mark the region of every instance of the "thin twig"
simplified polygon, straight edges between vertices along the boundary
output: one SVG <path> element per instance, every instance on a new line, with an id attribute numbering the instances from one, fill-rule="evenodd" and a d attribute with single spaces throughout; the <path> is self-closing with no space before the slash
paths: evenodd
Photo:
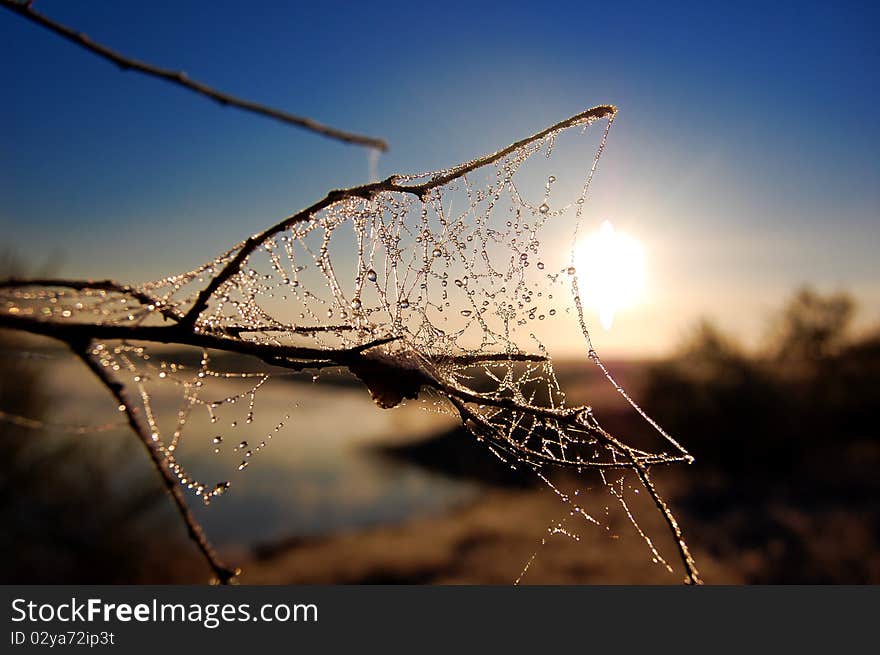
<path id="1" fill-rule="evenodd" d="M 330 360 L 346 367 L 364 351 L 396 340 L 400 337 L 383 337 L 353 347 L 330 349 L 268 344 L 223 337 L 201 332 L 191 332 L 179 323 L 165 326 L 97 324 L 66 322 L 54 322 L 23 315 L 0 314 L 0 328 L 9 328 L 49 337 L 66 342 L 79 342 L 87 340 L 119 340 L 148 342 L 199 347 L 254 356 L 274 364 L 284 359 L 299 360 Z"/>
<path id="2" fill-rule="evenodd" d="M 461 366 L 473 366 L 493 362 L 507 363 L 512 362 L 546 362 L 550 360 L 546 355 L 526 353 L 477 353 L 473 354 L 443 355 L 432 357 L 428 356 L 435 364 Z"/>
<path id="3" fill-rule="evenodd" d="M 659 493 L 650 478 L 648 467 L 652 464 L 668 464 L 674 461 L 686 461 L 684 457 L 639 456 L 640 451 L 628 446 L 606 431 L 596 426 L 589 426 L 579 423 L 577 427 L 588 431 L 591 436 L 595 436 L 627 457 L 629 463 L 617 462 L 608 463 L 571 461 L 550 456 L 544 453 L 529 451 L 529 458 L 538 462 L 558 466 L 593 468 L 634 468 L 642 484 L 663 516 L 673 536 L 678 553 L 686 572 L 686 581 L 691 584 L 702 584 L 698 570 L 684 538 L 682 531 L 668 505 Z M 509 452 L 513 450 L 512 445 L 508 442 L 495 439 L 496 427 L 468 408 L 462 397 L 469 394 L 456 393 L 457 389 L 447 386 L 443 390 L 465 423 L 469 422 L 476 427 L 481 434 L 492 439 L 493 445 Z M 578 414 L 570 411 L 548 410 L 520 406 L 517 402 L 496 403 L 496 406 L 506 406 L 537 415 L 543 414 L 557 417 L 561 423 L 571 423 L 577 420 Z M 485 399 L 478 397 L 483 405 Z M 474 398 L 467 399 L 473 403 Z"/>
<path id="4" fill-rule="evenodd" d="M 279 325 L 269 326 L 227 326 L 216 328 L 219 332 L 232 337 L 238 337 L 243 333 L 259 333 L 282 332 L 287 333 L 310 334 L 324 332 L 342 332 L 353 331 L 355 327 L 348 325 L 309 326 Z"/>
<path id="5" fill-rule="evenodd" d="M 190 79 L 185 72 L 165 69 L 127 57 L 122 54 L 92 40 L 84 34 L 57 22 L 35 11 L 30 4 L 14 0 L 0 0 L 0 5 L 70 41 L 83 48 L 114 63 L 124 70 L 134 70 L 178 85 L 214 100 L 224 106 L 228 105 L 272 118 L 285 123 L 294 125 L 335 140 L 384 151 L 388 151 L 388 145 L 384 140 L 350 132 L 326 125 L 310 118 L 300 116 L 228 94 L 217 90 L 203 83 Z"/>
<path id="6" fill-rule="evenodd" d="M 491 441 L 493 447 L 510 454 L 515 458 L 519 458 L 525 454 L 536 463 L 561 468 L 588 469 L 632 469 L 632 463 L 614 461 L 570 460 L 562 459 L 543 452 L 527 450 L 497 436 L 498 427 L 470 409 L 464 401 L 454 395 L 447 395 L 447 398 L 456 409 L 465 425 L 470 424 L 472 428 L 484 438 Z M 686 461 L 681 456 L 649 455 L 639 456 L 639 460 L 647 466 L 657 464 L 665 465 Z M 532 413 L 534 408 L 526 406 L 521 406 L 518 411 Z M 612 445 L 608 440 L 601 438 L 608 445 Z"/>
<path id="7" fill-rule="evenodd" d="M 199 316 L 207 307 L 209 300 L 220 287 L 238 272 L 249 256 L 266 240 L 296 224 L 308 221 L 319 212 L 342 201 L 359 198 L 370 200 L 383 192 L 395 192 L 412 194 L 422 199 L 432 190 L 464 176 L 472 170 L 497 161 L 518 149 L 540 140 L 557 131 L 593 120 L 614 116 L 618 109 L 611 105 L 600 105 L 587 110 L 518 141 L 494 153 L 476 159 L 444 175 L 435 177 L 421 184 L 408 185 L 399 183 L 399 176 L 390 176 L 384 180 L 345 189 L 332 190 L 322 199 L 310 206 L 285 218 L 257 235 L 251 236 L 242 243 L 236 254 L 207 285 L 199 294 L 180 323 L 193 327 Z"/>
<path id="8" fill-rule="evenodd" d="M 74 353 L 80 358 L 110 392 L 127 418 L 129 425 L 146 449 L 156 470 L 162 479 L 165 487 L 171 496 L 181 518 L 185 524 L 190 538 L 194 541 L 220 583 L 227 584 L 237 575 L 239 571 L 227 567 L 218 557 L 198 521 L 189 509 L 178 482 L 169 470 L 166 459 L 150 436 L 149 432 L 141 422 L 134 406 L 129 400 L 123 385 L 111 377 L 107 370 L 99 364 L 89 352 L 92 343 L 71 341 L 69 345 Z"/>
<path id="9" fill-rule="evenodd" d="M 686 571 L 686 581 L 690 584 L 701 585 L 702 581 L 693 558 L 685 540 L 681 529 L 668 505 L 656 489 L 650 478 L 648 468 L 638 458 L 634 456 L 629 447 L 624 447 L 624 451 L 631 462 L 644 487 L 663 516 L 673 535 L 678 552 Z"/>

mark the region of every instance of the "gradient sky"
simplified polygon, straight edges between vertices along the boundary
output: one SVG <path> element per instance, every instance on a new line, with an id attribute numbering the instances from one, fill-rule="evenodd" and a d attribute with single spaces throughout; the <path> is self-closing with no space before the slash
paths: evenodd
<path id="1" fill-rule="evenodd" d="M 798 285 L 809 282 L 824 290 L 848 289 L 860 301 L 862 326 L 880 319 L 877 251 L 880 241 L 879 7 L 865 3 L 692 3 L 405 3 L 71 2 L 39 0 L 36 9 L 134 57 L 186 72 L 221 89 L 350 129 L 384 137 L 392 149 L 379 160 L 380 175 L 442 167 L 483 154 L 595 104 L 614 103 L 620 108 L 593 190 L 592 212 L 643 241 L 650 275 L 644 305 L 619 315 L 611 332 L 596 331 L 596 345 L 607 353 L 657 353 L 676 343 L 698 316 L 709 316 L 752 341 L 765 330 L 771 311 Z M 140 281 L 188 269 L 334 188 L 368 181 L 367 153 L 248 113 L 224 108 L 171 85 L 119 69 L 10 13 L 0 9 L 0 121 L 0 224 L 4 248 L 19 253 L 35 269 L 51 262 L 54 274 Z"/>

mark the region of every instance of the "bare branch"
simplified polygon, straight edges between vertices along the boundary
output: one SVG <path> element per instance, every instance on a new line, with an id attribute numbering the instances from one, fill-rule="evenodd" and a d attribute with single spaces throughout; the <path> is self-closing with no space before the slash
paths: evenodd
<path id="1" fill-rule="evenodd" d="M 90 342 L 73 343 L 69 344 L 73 351 L 87 366 L 110 392 L 127 418 L 129 425 L 146 449 L 156 470 L 162 479 L 164 486 L 171 496 L 181 518 L 186 525 L 189 536 L 195 543 L 221 584 L 228 584 L 239 572 L 228 567 L 219 559 L 199 523 L 190 510 L 177 481 L 171 472 L 164 457 L 150 437 L 149 432 L 141 422 L 134 406 L 129 400 L 123 385 L 111 377 L 107 370 L 96 361 L 89 352 Z"/>
<path id="2" fill-rule="evenodd" d="M 493 163 L 518 149 L 540 140 L 550 134 L 576 125 L 603 118 L 613 119 L 618 109 L 611 105 L 600 105 L 587 110 L 518 141 L 492 154 L 478 158 L 443 175 L 437 176 L 421 184 L 409 185 L 399 183 L 400 176 L 391 176 L 383 180 L 364 185 L 330 191 L 325 197 L 312 205 L 284 219 L 257 235 L 252 236 L 243 242 L 236 254 L 199 294 L 194 304 L 182 319 L 182 323 L 189 326 L 195 325 L 198 316 L 205 310 L 212 295 L 239 270 L 249 256 L 266 240 L 296 224 L 310 220 L 317 213 L 339 202 L 358 198 L 370 200 L 381 192 L 393 192 L 408 193 L 423 199 L 430 191 L 457 179 L 482 166 Z"/>
<path id="3" fill-rule="evenodd" d="M 438 364 L 442 365 L 446 364 L 456 366 L 469 366 L 482 364 L 490 362 L 542 362 L 549 361 L 549 358 L 545 355 L 525 353 L 484 353 L 481 354 L 443 355 L 436 357 L 431 357 L 432 361 Z"/>
<path id="4" fill-rule="evenodd" d="M 454 169 L 443 175 L 436 176 L 421 185 L 414 185 L 401 188 L 415 194 L 423 195 L 429 191 L 461 177 L 478 168 L 495 162 L 523 147 L 543 139 L 549 135 L 574 126 L 605 118 L 612 120 L 617 112 L 617 107 L 610 105 L 599 105 L 548 127 L 535 134 L 515 142 L 508 146 L 494 153 L 473 160 Z"/>
<path id="5" fill-rule="evenodd" d="M 557 466 L 576 466 L 603 468 L 631 468 L 635 470 L 642 484 L 663 516 L 673 536 L 678 553 L 686 572 L 686 581 L 691 584 L 703 584 L 681 529 L 668 505 L 659 493 L 650 478 L 648 467 L 653 464 L 690 461 L 686 456 L 649 455 L 627 445 L 597 425 L 586 426 L 580 418 L 583 408 L 576 408 L 564 411 L 524 406 L 514 400 L 489 398 L 447 385 L 442 385 L 439 389 L 445 393 L 465 422 L 475 426 L 480 433 L 491 439 L 494 446 L 507 450 L 512 450 L 511 444 L 494 438 L 496 428 L 490 423 L 467 407 L 468 402 L 528 412 L 532 415 L 555 419 L 562 424 L 568 424 L 587 431 L 626 457 L 627 462 L 600 463 L 575 462 L 550 456 L 544 453 L 529 451 L 531 459 Z"/>
<path id="6" fill-rule="evenodd" d="M 361 353 L 371 348 L 392 342 L 399 337 L 386 337 L 370 341 L 354 347 L 337 349 L 328 349 L 266 344 L 243 340 L 223 337 L 196 331 L 192 332 L 180 324 L 164 326 L 69 323 L 38 319 L 31 316 L 0 314 L 0 328 L 9 328 L 49 337 L 68 343 L 96 340 L 114 340 L 137 341 L 191 346 L 255 356 L 265 361 L 276 364 L 287 359 L 298 360 L 332 361 L 341 366 L 347 366 L 357 359 Z"/>
<path id="7" fill-rule="evenodd" d="M 57 22 L 35 11 L 30 4 L 12 0 L 0 0 L 0 5 L 70 41 L 83 48 L 118 65 L 123 70 L 132 70 L 167 81 L 214 100 L 222 105 L 232 106 L 296 126 L 335 140 L 384 151 L 388 151 L 388 145 L 384 140 L 342 130 L 319 122 L 307 117 L 300 116 L 228 94 L 217 90 L 203 83 L 190 79 L 185 72 L 165 69 L 127 57 L 101 44 L 97 43 L 84 34 Z"/>
<path id="8" fill-rule="evenodd" d="M 693 558 L 686 543 L 681 529 L 668 505 L 659 494 L 650 478 L 647 466 L 634 456 L 631 448 L 625 447 L 626 455 L 632 463 L 643 485 L 660 511 L 672 533 L 680 557 L 685 567 L 686 573 L 686 582 L 699 585 L 702 581 Z"/>
<path id="9" fill-rule="evenodd" d="M 342 332 L 355 330 L 351 325 L 341 325 L 314 326 L 277 325 L 262 327 L 232 326 L 222 327 L 217 329 L 232 337 L 238 337 L 243 333 L 256 333 L 263 334 L 273 332 L 289 332 L 301 334 L 311 334 L 323 332 Z"/>
<path id="10" fill-rule="evenodd" d="M 497 427 L 472 410 L 459 398 L 453 395 L 447 395 L 447 398 L 456 409 L 465 424 L 469 424 L 496 448 L 515 455 L 523 454 L 506 441 L 497 437 Z M 599 462 L 589 461 L 575 461 L 563 459 L 539 452 L 531 451 L 528 454 L 530 459 L 538 463 L 563 468 L 627 469 L 633 468 L 632 462 L 604 461 Z M 658 464 L 666 465 L 686 461 L 683 457 L 645 454 L 637 456 L 640 462 L 647 466 Z M 612 442 L 603 436 L 602 440 L 612 446 Z M 526 411 L 528 407 L 522 406 L 521 411 Z M 577 427 L 582 429 L 583 425 Z"/>

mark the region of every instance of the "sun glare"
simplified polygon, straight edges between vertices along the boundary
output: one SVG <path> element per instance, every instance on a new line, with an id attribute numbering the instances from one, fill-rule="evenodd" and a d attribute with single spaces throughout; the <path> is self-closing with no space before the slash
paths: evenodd
<path id="1" fill-rule="evenodd" d="M 602 325 L 607 330 L 611 328 L 615 315 L 618 311 L 630 308 L 638 303 L 644 291 L 646 274 L 643 247 L 639 242 L 625 233 L 617 232 L 610 221 L 606 220 L 601 225 L 599 231 L 584 240 L 577 250 L 576 268 L 583 302 L 597 311 Z"/>

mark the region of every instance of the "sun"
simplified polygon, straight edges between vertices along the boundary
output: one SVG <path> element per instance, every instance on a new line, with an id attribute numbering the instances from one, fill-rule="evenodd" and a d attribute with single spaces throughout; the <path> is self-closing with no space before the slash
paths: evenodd
<path id="1" fill-rule="evenodd" d="M 609 220 L 604 220 L 598 232 L 586 238 L 576 249 L 576 267 L 582 302 L 597 311 L 602 325 L 607 330 L 611 329 L 616 312 L 630 308 L 641 300 L 644 292 L 646 276 L 644 249 L 639 241 L 624 233 L 617 232 Z"/>

